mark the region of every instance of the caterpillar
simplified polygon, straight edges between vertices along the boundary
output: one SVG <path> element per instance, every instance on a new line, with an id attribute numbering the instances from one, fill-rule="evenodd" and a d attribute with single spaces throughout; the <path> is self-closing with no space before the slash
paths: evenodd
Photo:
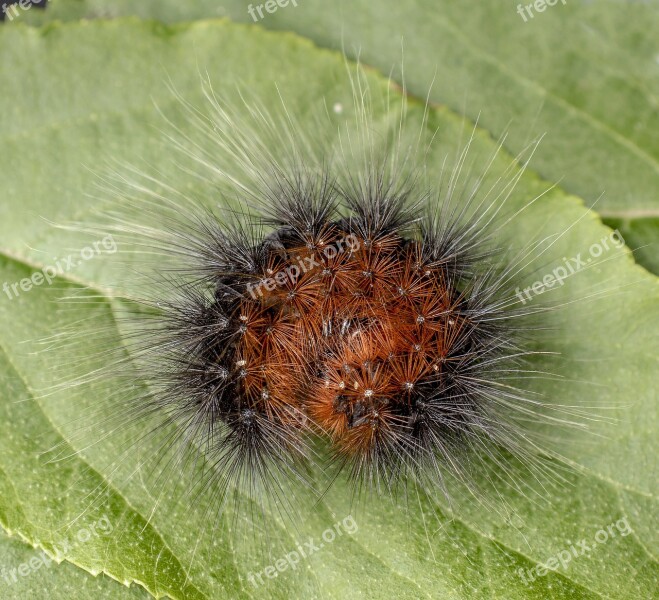
<path id="1" fill-rule="evenodd" d="M 448 494 L 448 478 L 471 487 L 474 467 L 515 460 L 543 474 L 551 473 L 525 424 L 531 421 L 582 426 L 557 414 L 562 410 L 518 385 L 521 377 L 539 374 L 528 361 L 538 352 L 526 344 L 546 307 L 525 305 L 516 294 L 517 276 L 548 239 L 505 259 L 496 241 L 501 230 L 538 198 L 513 211 L 505 205 L 523 171 L 508 176 L 523 158 L 517 156 L 507 171 L 485 186 L 486 175 L 496 156 L 489 158 L 474 181 L 463 182 L 472 135 L 443 181 L 428 182 L 424 162 L 435 131 L 425 140 L 428 106 L 424 108 L 421 132 L 405 128 L 406 98 L 395 108 L 387 100 L 384 127 L 374 119 L 369 90 L 359 74 L 353 81 L 355 124 L 339 133 L 338 149 L 304 133 L 287 105 L 277 115 L 256 100 L 243 98 L 235 105 L 218 98 L 209 82 L 205 88 L 207 107 L 201 110 L 178 98 L 188 114 L 187 129 L 171 123 L 167 140 L 187 162 L 180 167 L 216 198 L 212 209 L 160 178 L 130 166 L 108 171 L 101 187 L 114 208 L 105 212 L 103 225 L 76 224 L 77 228 L 121 236 L 138 249 L 138 270 L 146 275 L 148 293 L 128 308 L 126 347 L 111 349 L 110 367 L 75 382 L 82 385 L 108 371 L 128 384 L 117 392 L 121 409 L 104 419 L 119 419 L 115 428 L 156 417 L 152 432 L 167 431 L 161 447 L 178 470 L 204 464 L 198 483 L 222 504 L 237 489 L 282 500 L 282 479 L 313 487 L 309 469 L 345 471 L 357 489 L 395 490 L 411 481 L 424 481 Z M 147 392 L 136 392 L 135 381 L 146 381 Z M 148 253 L 155 253 L 155 267 L 146 268 Z"/>

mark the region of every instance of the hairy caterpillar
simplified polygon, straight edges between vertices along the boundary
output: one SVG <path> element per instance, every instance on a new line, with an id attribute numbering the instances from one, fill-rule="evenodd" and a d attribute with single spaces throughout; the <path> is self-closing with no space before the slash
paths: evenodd
<path id="1" fill-rule="evenodd" d="M 335 148 L 301 131 L 287 105 L 277 114 L 248 98 L 236 105 L 218 99 L 208 85 L 206 112 L 180 100 L 190 115 L 188 129 L 173 126 L 167 139 L 187 162 L 180 166 L 213 202 L 211 210 L 161 177 L 125 166 L 105 177 L 103 195 L 113 199 L 98 228 L 82 223 L 77 228 L 116 235 L 119 244 L 137 247 L 137 270 L 147 277 L 143 297 L 129 297 L 126 346 L 109 349 L 110 366 L 74 382 L 83 385 L 109 373 L 127 383 L 115 392 L 119 410 L 102 418 L 115 430 L 154 418 L 153 433 L 165 432 L 156 461 L 175 469 L 202 468 L 197 483 L 200 493 L 209 489 L 220 505 L 238 488 L 258 497 L 290 502 L 281 489 L 283 479 L 313 486 L 310 470 L 320 470 L 327 461 L 347 471 L 357 488 L 394 490 L 408 481 L 423 481 L 448 493 L 447 478 L 472 486 L 473 472 L 488 462 L 498 467 L 513 459 L 540 473 L 549 474 L 528 422 L 580 426 L 574 411 L 543 400 L 519 383 L 524 376 L 543 376 L 528 362 L 538 351 L 525 345 L 546 308 L 538 303 L 526 307 L 516 294 L 519 273 L 556 237 L 546 237 L 504 259 L 498 247 L 500 232 L 538 198 L 513 211 L 505 205 L 523 170 L 510 177 L 507 171 L 484 184 L 493 156 L 474 168 L 467 143 L 442 181 L 428 181 L 424 163 L 434 132 L 410 131 L 403 120 L 408 105 L 386 107 L 384 124 L 372 117 L 370 92 L 359 76 L 353 80 L 355 123 L 342 128 Z M 317 452 L 315 439 L 323 439 L 328 452 Z M 158 261 L 147 269 L 149 253 Z"/>

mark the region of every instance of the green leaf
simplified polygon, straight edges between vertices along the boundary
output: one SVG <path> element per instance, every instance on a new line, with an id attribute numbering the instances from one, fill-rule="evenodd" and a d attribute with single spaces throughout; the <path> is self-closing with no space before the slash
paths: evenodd
<path id="1" fill-rule="evenodd" d="M 134 14 L 167 22 L 221 16 L 280 30 L 292 30 L 327 48 L 344 49 L 349 56 L 389 73 L 400 83 L 403 79 L 397 67 L 405 55 L 405 82 L 409 93 L 425 98 L 434 79 L 429 99 L 465 114 L 498 137 L 507 132 L 505 147 L 516 155 L 538 133 L 547 133 L 534 161 L 534 169 L 549 181 L 557 181 L 569 192 L 581 196 L 606 219 L 624 219 L 638 246 L 650 246 L 635 256 L 642 265 L 656 273 L 656 256 L 659 176 L 658 55 L 653 33 L 659 29 L 659 13 L 652 3 L 610 0 L 594 2 L 571 0 L 522 16 L 516 11 L 517 4 L 502 5 L 501 0 L 484 0 L 468 8 L 458 0 L 420 0 L 416 2 L 355 0 L 332 2 L 324 0 L 302 0 L 271 12 L 248 12 L 245 0 L 227 0 L 220 5 L 213 0 L 198 0 L 182 3 L 177 0 L 117 1 L 110 8 L 104 0 L 54 0 L 49 8 L 50 16 L 32 11 L 28 16 L 36 20 Z"/>
<path id="2" fill-rule="evenodd" d="M 124 587 L 105 576 L 94 577 L 67 563 L 57 565 L 44 551 L 37 551 L 19 540 L 11 538 L 0 532 L 0 560 L 2 567 L 0 574 L 0 593 L 3 598 L 11 598 L 15 600 L 87 600 L 91 598 L 114 600 L 126 600 L 151 597 L 142 589 L 136 586 L 129 588 Z"/>
<path id="3" fill-rule="evenodd" d="M 158 598 L 262 598 L 389 598 L 640 598 L 651 597 L 656 587 L 658 546 L 652 524 L 657 505 L 656 454 L 657 280 L 638 267 L 625 249 L 611 248 L 606 257 L 569 279 L 554 295 L 570 306 L 547 317 L 557 330 L 542 338 L 542 348 L 562 352 L 553 365 L 566 379 L 537 384 L 547 397 L 566 404 L 609 407 L 616 426 L 594 423 L 595 436 L 582 440 L 558 439 L 574 469 L 567 474 L 568 485 L 548 487 L 551 504 L 536 503 L 504 486 L 496 490 L 515 513 L 511 521 L 463 497 L 451 511 L 438 490 L 396 503 L 386 498 L 369 498 L 365 507 L 353 503 L 347 484 L 340 479 L 319 504 L 302 493 L 297 506 L 301 519 L 293 524 L 275 511 L 265 513 L 263 532 L 254 530 L 248 500 L 223 514 L 217 523 L 206 495 L 191 503 L 185 495 L 193 475 L 188 472 L 155 482 L 141 471 L 143 459 L 159 450 L 148 442 L 133 450 L 127 432 L 110 432 L 99 422 L 92 445 L 80 441 L 80 427 L 92 410 L 111 410 L 112 380 L 40 394 L 60 378 L 83 374 L 96 364 L 93 337 L 81 336 L 75 355 L 63 353 L 54 343 L 66 327 L 82 321 L 108 329 L 119 346 L 123 334 L 115 319 L 123 302 L 109 272 L 110 260 L 87 261 L 49 287 L 43 285 L 12 299 L 0 292 L 0 525 L 33 546 L 55 553 L 65 540 L 107 517 L 113 531 L 70 548 L 62 555 L 70 572 L 60 576 L 72 586 L 82 570 L 139 585 Z M 174 153 L 156 129 L 164 126 L 152 103 L 153 99 L 173 123 L 185 127 L 185 112 L 166 86 L 168 79 L 189 98 L 201 103 L 199 71 L 208 72 L 215 85 L 231 91 L 239 83 L 257 97 L 273 100 L 272 79 L 296 104 L 298 117 L 309 129 L 320 126 L 311 116 L 326 104 L 350 106 L 352 95 L 342 56 L 291 35 L 213 21 L 170 27 L 133 19 L 31 28 L 1 28 L 0 131 L 4 151 L 0 195 L 0 281 L 13 284 L 78 248 L 82 240 L 47 223 L 91 219 L 98 202 L 85 194 L 94 192 L 94 170 L 113 157 L 167 171 L 182 190 L 190 181 L 170 169 Z M 502 235 L 504 245 L 521 249 L 537 236 L 565 233 L 527 274 L 529 286 L 537 277 L 532 271 L 561 264 L 611 233 L 578 199 L 556 188 L 518 217 Z M 345 533 L 293 568 L 255 586 L 247 579 L 312 538 L 353 515 L 358 530 Z M 567 566 L 525 585 L 517 571 L 531 568 L 626 518 L 634 534 L 616 534 Z M 463 123 L 461 116 L 444 107 L 431 110 L 427 131 L 440 131 L 428 163 L 437 176 L 445 154 L 455 149 Z M 510 202 L 513 211 L 547 189 L 546 183 L 526 172 Z M 472 156 L 487 156 L 496 148 L 488 131 L 476 131 Z M 67 311 L 52 300 L 80 293 L 89 300 Z M 386 91 L 388 82 L 373 72 L 367 75 L 372 89 Z M 406 118 L 420 125 L 424 112 L 413 103 Z M 328 139 L 335 135 L 337 115 L 326 123 Z M 45 460 L 54 446 L 60 449 L 63 460 Z M 500 156 L 493 169 L 500 173 L 511 157 Z"/>
<path id="4" fill-rule="evenodd" d="M 606 225 L 619 231 L 626 241 L 626 245 L 634 251 L 635 260 L 650 271 L 659 275 L 659 254 L 657 250 L 657 239 L 659 239 L 659 217 L 645 216 L 636 216 L 632 213 L 626 216 L 616 218 L 612 216 L 604 219 Z"/>

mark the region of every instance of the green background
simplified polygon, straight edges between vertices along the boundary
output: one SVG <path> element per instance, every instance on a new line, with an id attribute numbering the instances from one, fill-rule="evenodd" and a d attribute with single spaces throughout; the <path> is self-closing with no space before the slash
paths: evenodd
<path id="1" fill-rule="evenodd" d="M 252 24 L 244 2 L 108 2 L 53 0 L 45 11 L 32 8 L 0 26 L 0 134 L 2 141 L 0 188 L 0 282 L 16 282 L 85 243 L 50 224 L 91 219 L 99 201 L 93 198 L 94 170 L 113 158 L 167 169 L 172 155 L 159 132 L 163 122 L 153 103 L 176 125 L 186 121 L 166 82 L 200 103 L 200 69 L 224 90 L 242 86 L 267 98 L 274 83 L 295 101 L 303 124 L 322 102 L 350 104 L 351 93 L 343 56 L 361 60 L 373 89 L 386 90 L 391 73 L 394 93 L 432 101 L 428 127 L 441 133 L 428 163 L 437 173 L 464 126 L 478 121 L 473 152 L 486 157 L 506 133 L 500 171 L 536 136 L 545 137 L 510 201 L 515 208 L 557 183 L 504 232 L 507 245 L 521 247 L 542 235 L 564 234 L 540 263 L 550 266 L 583 251 L 618 226 L 627 244 L 587 268 L 554 295 L 566 308 L 551 315 L 552 330 L 541 337 L 542 347 L 561 355 L 541 363 L 563 379 L 538 384 L 545 395 L 563 404 L 590 407 L 596 418 L 586 439 L 559 436 L 555 443 L 569 467 L 562 485 L 548 485 L 544 500 L 500 484 L 501 512 L 489 511 L 469 497 L 457 495 L 450 507 L 435 489 L 394 500 L 373 497 L 353 502 L 347 484 L 340 479 L 320 503 L 301 492 L 293 524 L 272 510 L 261 520 L 250 518 L 249 499 L 217 519 L 208 516 L 209 498 L 185 503 L 192 472 L 156 483 L 140 474 L 142 460 L 158 448 L 147 445 L 128 455 L 130 431 L 106 438 L 99 430 L 92 446 L 78 438 L 79 415 L 109 407 L 113 381 L 44 394 L 57 380 L 75 377 L 96 366 L 94 339 L 81 338 L 73 356 L 59 351 L 52 337 L 85 318 L 106 329 L 117 345 L 125 334 L 117 320 L 127 288 L 117 284 L 102 260 L 90 261 L 51 285 L 0 302 L 0 520 L 0 568 L 11 571 L 44 551 L 63 561 L 10 584 L 0 575 L 0 598 L 170 597 L 175 598 L 655 598 L 657 587 L 657 323 L 657 225 L 659 53 L 657 3 L 567 0 L 523 22 L 513 2 L 302 0 Z M 255 588 L 246 578 L 351 514 L 359 530 L 326 546 L 298 568 Z M 634 532 L 611 540 L 527 587 L 517 575 L 625 516 Z M 62 542 L 106 513 L 114 526 L 112 533 L 56 554 Z M 55 300 L 77 294 L 89 300 L 65 311 Z M 413 101 L 407 119 L 421 124 L 422 112 Z M 48 461 L 48 448 L 60 447 L 66 460 Z M 182 189 L 190 183 L 179 174 L 171 176 Z"/>

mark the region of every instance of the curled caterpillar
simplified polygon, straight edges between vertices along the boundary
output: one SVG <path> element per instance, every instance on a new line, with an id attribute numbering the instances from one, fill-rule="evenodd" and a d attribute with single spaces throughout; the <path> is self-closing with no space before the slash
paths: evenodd
<path id="1" fill-rule="evenodd" d="M 486 373 L 488 363 L 504 352 L 504 334 L 495 326 L 498 309 L 488 297 L 493 293 L 474 273 L 466 274 L 470 258 L 459 245 L 466 231 L 456 230 L 448 237 L 406 205 L 407 194 L 390 196 L 380 183 L 364 197 L 355 190 L 334 193 L 348 204 L 347 216 L 338 219 L 332 196 L 313 199 L 302 193 L 282 197 L 268 220 L 275 230 L 256 246 L 242 246 L 217 228 L 214 264 L 206 265 L 214 273 L 215 297 L 208 306 L 189 306 L 186 312 L 196 316 L 187 332 L 204 332 L 182 350 L 194 359 L 203 377 L 189 381 L 191 389 L 203 384 L 208 407 L 231 431 L 224 442 L 243 454 L 267 448 L 270 432 L 304 428 L 308 423 L 332 440 L 337 454 L 350 464 L 354 476 L 392 475 L 402 467 L 431 461 L 459 435 L 481 435 L 488 409 L 483 387 L 470 383 L 474 370 Z"/>
<path id="2" fill-rule="evenodd" d="M 300 132 L 288 108 L 277 118 L 258 103 L 225 104 L 208 88 L 209 113 L 189 106 L 189 131 L 176 127 L 169 140 L 201 171 L 204 190 L 220 197 L 211 210 L 157 178 L 127 167 L 105 179 L 105 190 L 119 207 L 99 229 L 139 241 L 138 248 L 157 249 L 156 274 L 149 276 L 150 297 L 133 298 L 139 308 L 130 309 L 128 355 L 111 362 L 114 375 L 126 377 L 130 393 L 120 392 L 122 411 L 132 423 L 139 417 L 160 417 L 156 430 L 171 426 L 162 449 L 174 448 L 179 469 L 201 460 L 205 465 L 199 485 L 223 501 L 231 489 L 279 495 L 281 477 L 310 486 L 309 463 L 322 467 L 326 454 L 314 449 L 316 437 L 326 440 L 331 464 L 345 470 L 358 487 L 393 489 L 410 479 L 429 481 L 445 490 L 447 475 L 469 485 L 474 456 L 498 464 L 509 457 L 545 469 L 524 423 L 533 420 L 557 423 L 551 407 L 511 381 L 535 370 L 523 363 L 536 352 L 524 346 L 524 334 L 533 331 L 532 318 L 544 309 L 521 306 L 514 292 L 515 278 L 534 249 L 524 249 L 517 258 L 503 263 L 495 237 L 518 214 L 504 205 L 520 175 L 484 187 L 482 173 L 471 186 L 459 182 L 468 157 L 469 143 L 459 154 L 447 181 L 427 182 L 424 171 L 425 143 L 420 133 L 409 134 L 403 121 L 383 130 L 372 119 L 368 96 L 359 79 L 354 83 L 357 127 L 342 134 L 338 151 Z M 147 392 L 135 392 L 135 381 L 147 381 Z"/>

